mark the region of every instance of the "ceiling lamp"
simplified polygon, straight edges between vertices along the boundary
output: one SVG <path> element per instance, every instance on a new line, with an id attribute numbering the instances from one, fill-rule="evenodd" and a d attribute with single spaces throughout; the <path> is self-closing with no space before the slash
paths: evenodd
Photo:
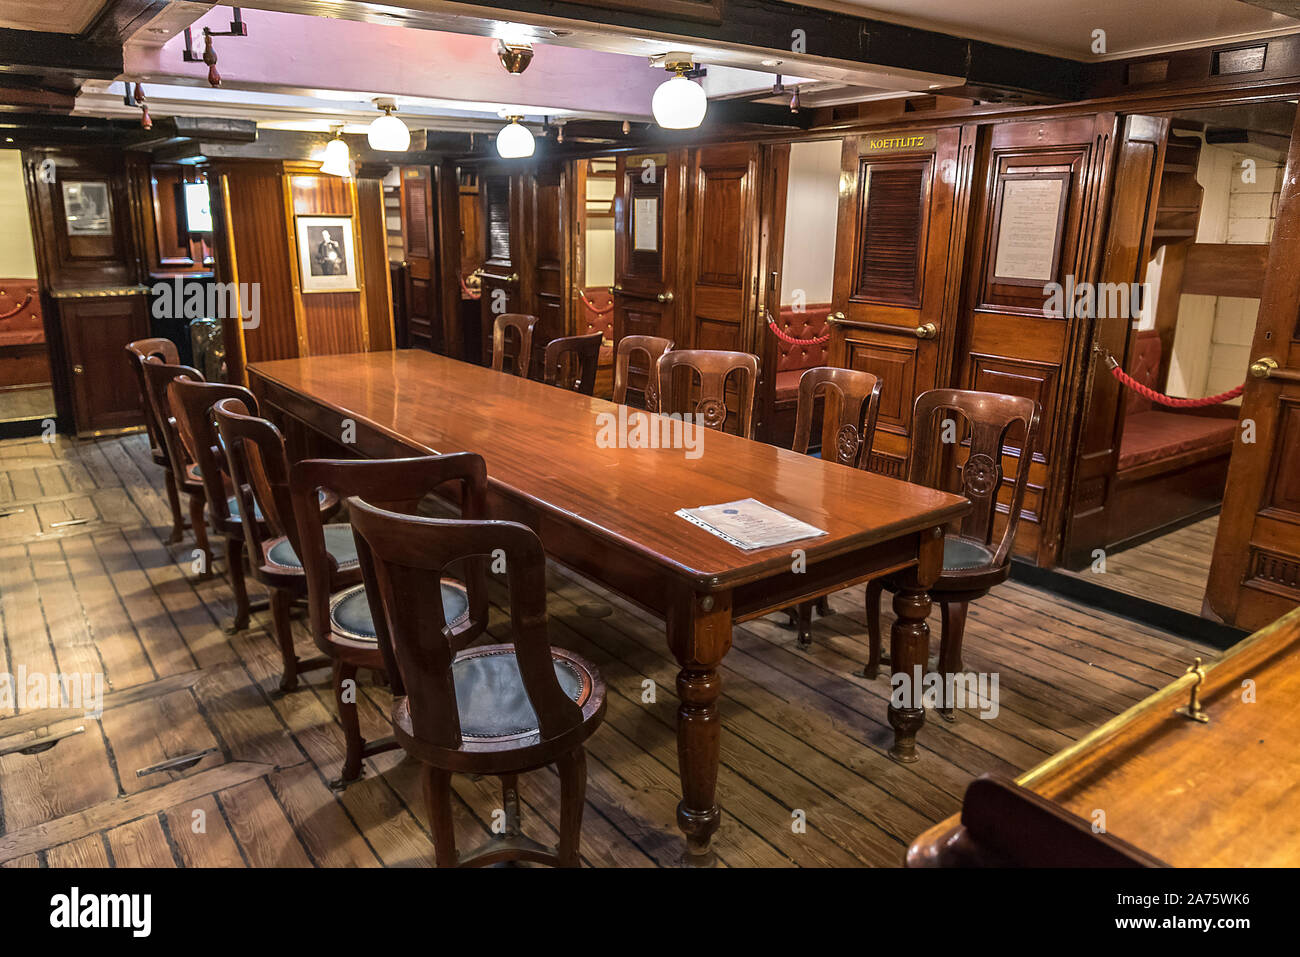
<path id="1" fill-rule="evenodd" d="M 335 134 L 335 138 L 329 141 L 325 148 L 321 172 L 346 178 L 351 176 L 349 147 L 341 137 L 341 127 Z"/>
<path id="2" fill-rule="evenodd" d="M 535 148 L 534 137 L 530 131 L 519 123 L 521 116 L 511 115 L 506 117 L 511 122 L 500 130 L 496 138 L 496 147 L 500 156 L 504 158 L 522 158 L 532 156 Z"/>
<path id="3" fill-rule="evenodd" d="M 662 65 L 676 74 L 657 88 L 652 98 L 652 112 L 659 126 L 666 129 L 694 129 L 701 124 L 707 109 L 707 96 L 701 86 L 687 78 L 685 74 L 693 68 L 690 59 L 678 59 L 676 54 L 670 54 Z"/>
<path id="4" fill-rule="evenodd" d="M 409 149 L 411 137 L 409 130 L 402 120 L 392 114 L 396 109 L 395 101 L 388 98 L 379 98 L 374 101 L 383 114 L 370 123 L 367 133 L 367 138 L 370 148 L 379 151 L 405 151 Z"/>

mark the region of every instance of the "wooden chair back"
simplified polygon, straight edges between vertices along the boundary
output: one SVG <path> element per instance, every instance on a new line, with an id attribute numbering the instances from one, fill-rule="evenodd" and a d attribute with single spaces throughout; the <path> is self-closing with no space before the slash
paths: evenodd
<path id="1" fill-rule="evenodd" d="M 290 471 L 290 490 L 302 548 L 299 554 L 306 574 L 309 611 L 313 634 L 320 641 L 330 632 L 329 595 L 338 587 L 335 582 L 336 564 L 325 547 L 324 517 L 319 506 L 319 491 L 332 491 L 342 498 L 356 497 L 397 513 L 416 514 L 422 500 L 453 485 L 463 520 L 483 520 L 486 516 L 486 467 L 480 455 L 468 452 L 444 455 L 382 460 L 306 459 L 293 464 Z M 453 576 L 466 585 L 470 613 L 468 626 L 457 629 L 453 648 L 458 651 L 486 627 L 488 612 L 486 562 L 480 556 L 467 559 Z M 387 642 L 380 642 L 389 675 L 397 681 L 396 661 L 389 660 Z M 375 618 L 377 628 L 382 625 L 382 618 Z"/>
<path id="2" fill-rule="evenodd" d="M 819 393 L 823 395 L 823 436 L 834 435 L 834 448 L 822 447 L 821 458 L 864 470 L 868 467 L 875 431 L 882 385 L 878 377 L 865 371 L 821 366 L 807 370 L 800 379 L 794 439 L 792 450 L 806 454 L 810 443 L 815 400 Z"/>
<path id="3" fill-rule="evenodd" d="M 232 520 L 227 501 L 228 494 L 225 477 L 228 473 L 228 467 L 213 417 L 213 405 L 224 398 L 237 398 L 251 414 L 257 415 L 257 403 L 252 393 L 241 385 L 193 380 L 187 375 L 179 375 L 168 384 L 169 403 L 177 422 L 179 434 L 193 460 L 199 467 L 209 508 L 218 526 Z"/>
<path id="4" fill-rule="evenodd" d="M 540 744 L 581 726 L 582 709 L 563 692 L 555 673 L 547 630 L 545 557 L 539 537 L 524 525 L 508 521 L 454 520 L 409 516 L 382 509 L 354 497 L 348 500 L 365 582 L 375 620 L 385 622 L 379 638 L 391 646 L 385 653 L 406 692 L 413 735 L 433 745 L 453 750 L 461 747 L 462 739 L 452 668 L 456 648 L 445 623 L 439 584 L 445 568 L 458 561 L 504 556 L 509 582 L 510 630 L 524 689 L 538 719 Z"/>
<path id="5" fill-rule="evenodd" d="M 603 333 L 595 332 L 584 335 L 561 337 L 554 339 L 545 346 L 543 362 L 543 382 L 589 396 L 593 396 L 600 352 L 603 342 Z"/>
<path id="6" fill-rule="evenodd" d="M 631 366 L 633 357 L 645 356 L 645 366 L 644 371 L 645 381 L 643 389 L 645 408 L 649 411 L 658 411 L 660 404 L 660 391 L 658 375 L 658 361 L 661 356 L 673 349 L 674 343 L 672 339 L 642 335 L 625 335 L 619 342 L 616 349 L 612 400 L 618 404 L 625 404 L 633 373 Z"/>
<path id="7" fill-rule="evenodd" d="M 170 339 L 154 337 L 129 342 L 125 347 L 139 388 L 141 407 L 152 452 L 161 455 L 166 455 L 163 440 L 149 395 L 149 388 L 145 378 L 143 364 L 146 359 L 155 357 L 165 364 L 174 365 L 179 364 L 179 354 L 176 346 Z"/>
<path id="8" fill-rule="evenodd" d="M 185 376 L 196 381 L 204 381 L 202 374 L 198 370 L 188 366 L 161 362 L 156 356 L 149 356 L 141 364 L 147 391 L 147 396 L 160 432 L 160 439 L 171 470 L 178 484 L 183 482 L 186 467 L 193 461 L 180 435 L 177 419 L 172 411 L 167 389 L 170 383 L 179 376 Z"/>
<path id="9" fill-rule="evenodd" d="M 754 396 L 758 372 L 757 358 L 749 353 L 715 350 L 674 350 L 662 355 L 658 361 L 659 384 L 661 391 L 661 412 L 693 412 L 702 417 L 703 425 L 724 432 L 729 415 L 735 415 L 737 435 L 752 438 Z M 727 382 L 733 376 L 736 381 L 736 400 L 730 408 L 727 403 Z M 691 376 L 677 374 L 679 370 L 691 370 Z M 698 377 L 698 392 L 693 384 Z M 687 408 L 694 396 L 693 408 Z"/>
<path id="10" fill-rule="evenodd" d="M 513 374 L 528 379 L 532 353 L 532 341 L 534 329 L 539 320 L 535 315 L 505 313 L 497 316 L 494 322 L 492 346 L 492 358 L 491 369 L 503 372 L 507 356 L 513 359 Z M 507 351 L 510 340 L 517 343 L 517 352 Z"/>
<path id="11" fill-rule="evenodd" d="M 228 397 L 214 404 L 213 413 L 220 438 L 225 447 L 228 473 L 233 484 L 251 568 L 256 570 L 265 564 L 264 543 L 282 536 L 287 537 L 297 556 L 303 555 L 290 488 L 289 467 L 282 434 L 274 424 L 252 414 L 240 397 Z M 262 522 L 255 518 L 260 511 Z"/>
<path id="12" fill-rule="evenodd" d="M 962 523 L 961 534 L 993 549 L 998 496 L 1004 478 L 1003 463 L 1011 439 L 1019 443 L 1016 472 L 1005 526 L 990 567 L 999 567 L 1008 560 L 1025 493 L 1040 423 L 1039 403 L 1026 397 L 956 389 L 937 389 L 922 393 L 915 401 L 909 472 L 909 481 L 965 495 L 975 506 Z M 963 429 L 954 419 L 949 426 L 947 413 L 956 411 L 966 421 L 969 431 L 968 454 L 958 468 L 957 453 L 963 442 Z"/>

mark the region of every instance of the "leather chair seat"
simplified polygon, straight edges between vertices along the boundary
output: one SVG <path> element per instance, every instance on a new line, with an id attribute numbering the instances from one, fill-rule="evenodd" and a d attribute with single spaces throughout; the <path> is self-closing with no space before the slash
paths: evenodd
<path id="1" fill-rule="evenodd" d="M 330 618 L 332 629 L 339 634 L 356 641 L 377 643 L 377 634 L 364 585 L 358 585 L 333 595 L 330 604 Z M 465 588 L 461 583 L 448 579 L 442 579 L 441 589 L 444 618 L 449 628 L 455 628 L 463 624 L 469 617 L 468 597 Z"/>
<path id="2" fill-rule="evenodd" d="M 514 651 L 490 651 L 476 649 L 460 653 L 452 663 L 452 675 L 456 693 L 462 737 L 479 739 L 523 736 L 538 733 L 537 718 L 525 690 Z M 555 673 L 564 693 L 581 706 L 591 691 L 592 679 L 589 673 L 571 660 L 552 653 Z"/>
<path id="3" fill-rule="evenodd" d="M 239 521 L 241 517 L 239 509 L 239 504 L 237 496 L 232 495 L 227 497 L 227 508 L 231 519 L 235 521 Z M 254 519 L 259 522 L 264 522 L 265 518 L 259 505 L 255 501 L 254 506 Z"/>
<path id="4" fill-rule="evenodd" d="M 357 549 L 351 526 L 345 523 L 326 524 L 323 529 L 326 550 L 334 559 L 341 570 L 359 568 Z M 287 537 L 281 537 L 271 541 L 266 548 L 266 558 L 268 563 L 291 569 L 302 569 L 302 564 Z"/>
<path id="5" fill-rule="evenodd" d="M 944 546 L 943 567 L 945 571 L 957 571 L 983 567 L 992 563 L 993 552 L 982 545 L 964 538 L 950 536 L 945 539 Z"/>

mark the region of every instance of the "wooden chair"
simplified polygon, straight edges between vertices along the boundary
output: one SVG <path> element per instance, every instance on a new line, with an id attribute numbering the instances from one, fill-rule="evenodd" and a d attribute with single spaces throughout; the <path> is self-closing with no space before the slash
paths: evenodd
<path id="1" fill-rule="evenodd" d="M 346 742 L 346 755 L 340 778 L 330 786 L 341 789 L 362 776 L 364 758 L 399 746 L 392 736 L 368 744 L 362 737 L 355 696 L 347 693 L 349 681 L 354 688 L 359 668 L 388 672 L 364 585 L 340 582 L 337 563 L 327 550 L 326 524 L 316 504 L 323 493 L 345 497 L 357 496 L 391 509 L 413 514 L 425 496 L 455 482 L 463 519 L 483 519 L 486 514 L 486 470 L 481 456 L 467 452 L 440 456 L 383 460 L 302 460 L 291 467 L 290 486 L 306 578 L 311 633 L 316 646 L 333 661 L 334 688 Z M 440 581 L 443 616 L 451 635 L 462 647 L 479 635 L 487 624 L 486 570 L 482 559 L 469 559 L 458 578 L 443 576 Z"/>
<path id="2" fill-rule="evenodd" d="M 531 363 L 533 331 L 539 320 L 536 316 L 506 313 L 497 316 L 494 322 L 492 342 L 492 358 L 491 369 L 504 372 L 505 360 L 511 357 L 513 374 L 527 379 Z M 514 339 L 517 343 L 517 351 L 512 353 L 508 352 L 509 332 L 514 332 Z"/>
<path id="3" fill-rule="evenodd" d="M 547 344 L 544 351 L 543 368 L 543 382 L 554 385 L 589 396 L 594 395 L 594 391 L 601 347 L 603 343 L 603 333 L 597 332 L 591 334 L 556 338 Z"/>
<path id="4" fill-rule="evenodd" d="M 333 663 L 321 657 L 300 661 L 295 653 L 290 614 L 293 601 L 307 597 L 307 577 L 301 557 L 303 553 L 290 487 L 289 466 L 282 435 L 270 421 L 250 415 L 248 407 L 236 396 L 215 402 L 212 412 L 225 450 L 228 471 L 233 484 L 251 574 L 269 590 L 274 629 L 282 657 L 281 693 L 297 689 L 299 674 Z M 351 530 L 345 522 L 324 525 L 325 546 L 336 567 L 335 588 L 360 584 L 361 575 Z M 331 508 L 337 504 L 337 496 L 326 495 L 320 507 Z"/>
<path id="5" fill-rule="evenodd" d="M 193 380 L 203 381 L 203 375 L 196 369 L 185 365 L 163 363 L 155 356 L 150 356 L 141 363 L 147 391 L 176 488 L 187 495 L 191 528 L 197 545 L 203 555 L 203 577 L 208 577 L 212 568 L 212 555 L 205 522 L 206 493 L 199 467 L 190 456 L 181 439 L 176 418 L 172 412 L 166 389 L 172 380 L 183 375 Z"/>
<path id="6" fill-rule="evenodd" d="M 658 361 L 658 374 L 661 393 L 661 412 L 693 412 L 701 417 L 706 427 L 725 432 L 728 416 L 735 415 L 736 434 L 752 439 L 754 397 L 758 371 L 757 358 L 748 353 L 716 350 L 675 350 L 663 354 Z M 726 393 L 727 379 L 733 375 L 737 378 L 735 402 L 729 408 Z M 693 376 L 678 375 L 680 369 L 692 370 Z M 698 390 L 693 386 L 695 375 L 699 378 Z"/>
<path id="7" fill-rule="evenodd" d="M 137 381 L 140 395 L 140 402 L 153 461 L 164 470 L 164 484 L 173 520 L 173 528 L 169 542 L 173 544 L 179 542 L 183 536 L 185 522 L 180 506 L 178 487 L 170 466 L 162 436 L 151 401 L 143 367 L 144 360 L 154 356 L 167 365 L 179 365 L 178 347 L 170 340 L 165 338 L 147 338 L 128 343 L 125 348 Z"/>
<path id="8" fill-rule="evenodd" d="M 604 681 L 594 667 L 574 653 L 550 646 L 547 630 L 545 556 L 538 536 L 524 525 L 503 521 L 442 520 L 399 515 L 351 498 L 349 504 L 382 651 L 389 662 L 394 695 L 392 718 L 398 743 L 424 765 L 424 786 L 438 866 L 472 866 L 512 859 L 578 867 L 586 773 L 583 743 L 602 722 L 606 705 Z M 494 554 L 504 555 L 508 571 L 511 642 L 464 649 L 464 641 L 448 628 L 437 585 L 450 563 Z M 462 858 L 455 847 L 450 780 L 453 772 L 501 777 L 506 827 L 505 834 Z M 519 833 L 518 774 L 555 763 L 560 777 L 559 843 L 557 848 L 545 847 Z"/>
<path id="9" fill-rule="evenodd" d="M 833 448 L 821 447 L 822 459 L 864 470 L 868 468 L 879 406 L 882 382 L 874 375 L 863 371 L 822 366 L 809 369 L 800 376 L 793 451 L 807 454 L 810 446 L 815 404 L 818 394 L 823 396 L 823 436 L 833 434 Z M 786 610 L 798 632 L 798 642 L 805 646 L 811 643 L 811 624 L 813 607 L 823 616 L 831 613 L 824 595 L 814 601 L 806 601 Z M 832 431 L 824 425 L 829 421 L 835 423 Z"/>
<path id="10" fill-rule="evenodd" d="M 626 404 L 629 387 L 636 388 L 632 383 L 633 373 L 631 363 L 634 356 L 645 355 L 644 383 L 641 389 L 644 397 L 644 408 L 650 412 L 658 411 L 660 393 L 658 375 L 658 361 L 661 356 L 673 349 L 674 343 L 672 339 L 641 335 L 626 335 L 619 342 L 616 350 L 612 399 L 616 404 Z"/>
<path id="11" fill-rule="evenodd" d="M 223 398 L 237 398 L 255 416 L 257 409 L 256 400 L 248 389 L 238 385 L 195 380 L 186 375 L 177 375 L 167 386 L 168 399 L 182 441 L 202 480 L 212 529 L 225 538 L 227 571 L 236 603 L 235 617 L 225 630 L 230 634 L 246 629 L 249 623 L 250 607 L 245 578 L 244 534 L 238 506 L 211 413 L 212 406 Z"/>
<path id="12" fill-rule="evenodd" d="M 1023 503 L 1040 422 L 1040 407 L 1032 399 L 1011 395 L 941 388 L 923 393 L 915 399 L 909 469 L 909 482 L 962 493 L 974 504 L 957 533 L 945 537 L 943 571 L 930 590 L 932 599 L 941 605 L 942 623 L 939 669 L 945 676 L 962 670 L 961 649 L 969 602 L 981 597 L 1009 577 L 1012 544 Z M 880 600 L 883 589 L 896 590 L 891 577 L 870 581 L 866 591 L 866 613 L 870 644 L 869 660 L 864 670 L 865 677 L 875 678 L 881 662 Z M 995 542 L 998 493 L 1003 484 L 1003 465 L 1009 438 L 1019 444 L 1018 462 L 1001 537 Z M 960 460 L 962 430 L 958 424 L 945 428 L 957 441 L 942 442 L 948 412 L 957 412 L 969 427 L 968 454 Z M 939 709 L 945 720 L 954 720 L 952 709 Z"/>

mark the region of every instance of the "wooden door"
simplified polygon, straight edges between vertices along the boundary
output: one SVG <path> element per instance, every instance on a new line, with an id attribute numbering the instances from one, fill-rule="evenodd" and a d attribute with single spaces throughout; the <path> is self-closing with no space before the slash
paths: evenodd
<path id="1" fill-rule="evenodd" d="M 77 433 L 84 434 L 139 425 L 140 416 L 138 383 L 123 348 L 124 344 L 150 336 L 150 327 L 146 296 L 141 294 L 123 296 L 59 299 L 59 313 L 70 369 Z"/>
<path id="2" fill-rule="evenodd" d="M 496 316 L 505 313 L 530 313 L 532 308 L 531 293 L 533 278 L 529 273 L 525 261 L 528 250 L 521 237 L 527 234 L 526 211 L 531 205 L 524 194 L 532 180 L 517 173 L 491 172 L 480 176 L 480 186 L 485 258 L 481 274 L 482 279 L 480 304 L 482 324 L 481 336 L 484 364 L 490 363 L 492 329 Z"/>
<path id="3" fill-rule="evenodd" d="M 532 207 L 528 220 L 531 224 L 533 310 L 540 320 L 534 330 L 534 368 L 539 369 L 546 342 L 574 331 L 570 322 L 570 289 L 567 254 L 570 244 L 570 201 L 568 193 L 568 172 L 564 163 L 548 163 L 540 166 L 532 177 L 531 189 L 527 190 Z"/>
<path id="4" fill-rule="evenodd" d="M 844 138 L 841 169 L 842 188 L 838 218 L 830 364 L 870 372 L 882 380 L 881 404 L 869 468 L 894 477 L 905 478 L 914 399 L 921 393 L 947 383 L 954 340 L 975 136 L 974 128 L 955 127 L 894 133 L 873 133 Z M 797 223 L 797 211 L 787 210 L 787 230 Z"/>
<path id="5" fill-rule="evenodd" d="M 1061 119 L 1001 124 L 990 128 L 975 161 L 982 190 L 974 205 L 968 275 L 956 342 L 953 382 L 956 387 L 1032 397 L 1041 406 L 1042 424 L 1016 537 L 1015 552 L 1047 568 L 1057 563 L 1079 430 L 1093 320 L 1087 314 L 1045 315 L 1052 284 L 1097 283 L 1102 242 L 1098 210 L 1106 193 L 1116 134 L 1115 114 L 1100 114 Z M 1003 502 L 1020 463 L 1015 451 L 1005 464 Z M 1041 234 L 1026 242 L 1027 227 Z M 1044 211 L 1051 211 L 1052 221 L 1043 221 Z"/>
<path id="6" fill-rule="evenodd" d="M 677 281 L 681 235 L 680 215 L 683 208 L 683 150 L 665 153 L 620 155 L 617 160 L 614 210 L 615 222 L 615 247 L 613 331 L 615 344 L 626 335 L 650 335 L 674 339 L 681 348 L 686 343 L 678 338 L 678 299 L 674 287 Z M 646 370 L 634 366 L 629 369 L 630 402 L 638 403 Z"/>
<path id="7" fill-rule="evenodd" d="M 431 169 L 427 166 L 401 166 L 401 214 L 406 263 L 406 340 L 410 347 L 436 352 L 440 350 L 442 336 L 439 320 L 439 296 L 437 262 L 437 239 L 435 227 L 434 204 L 435 184 Z"/>
<path id="8" fill-rule="evenodd" d="M 1254 361 L 1243 398 L 1238 436 L 1232 456 L 1207 590 L 1207 608 L 1228 624 L 1255 631 L 1300 603 L 1300 271 L 1295 265 L 1300 259 L 1300 188 L 1295 177 L 1300 167 L 1300 113 L 1292 134 L 1251 353 Z"/>

